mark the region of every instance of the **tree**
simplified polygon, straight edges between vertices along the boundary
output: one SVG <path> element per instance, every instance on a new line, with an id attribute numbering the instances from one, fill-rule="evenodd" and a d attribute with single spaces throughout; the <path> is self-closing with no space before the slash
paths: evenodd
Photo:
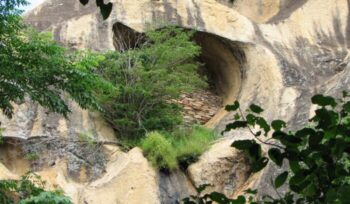
<path id="1" fill-rule="evenodd" d="M 170 101 L 180 96 L 182 92 L 194 90 L 200 87 L 205 87 L 206 83 L 199 75 L 197 71 L 198 63 L 193 59 L 199 55 L 200 47 L 191 40 L 191 33 L 185 32 L 181 29 L 173 27 L 169 27 L 156 31 L 151 31 L 146 33 L 142 40 L 136 40 L 138 45 L 129 46 L 123 44 L 123 52 L 106 52 L 106 58 L 100 65 L 97 72 L 116 87 L 117 91 L 108 95 L 102 94 L 98 95 L 100 102 L 105 110 L 105 117 L 112 125 L 117 132 L 119 137 L 126 139 L 139 140 L 147 131 L 158 130 L 170 130 L 182 122 L 182 118 L 179 105 Z M 132 48 L 124 51 L 124 47 L 130 47 Z"/>
<path id="2" fill-rule="evenodd" d="M 60 113 L 66 116 L 70 111 L 63 97 L 66 93 L 83 108 L 99 108 L 93 93 L 96 88 L 107 88 L 107 85 L 96 75 L 92 73 L 91 69 L 98 64 L 100 59 L 94 55 L 83 53 L 70 52 L 53 41 L 50 35 L 43 33 L 39 33 L 29 28 L 23 24 L 20 16 L 20 12 L 16 7 L 27 3 L 23 0 L 6 0 L 0 2 L 0 62 L 1 66 L 0 73 L 0 108 L 6 116 L 11 117 L 13 113 L 13 109 L 12 102 L 23 102 L 27 97 L 54 112 Z"/>
<path id="3" fill-rule="evenodd" d="M 286 163 L 289 168 L 276 177 L 272 183 L 273 188 L 279 188 L 286 182 L 288 186 L 288 190 L 286 194 L 276 198 L 266 195 L 259 201 L 248 200 L 251 203 L 279 203 L 283 204 L 302 203 L 349 203 L 350 196 L 350 96 L 345 90 L 342 97 L 337 100 L 330 96 L 316 95 L 312 97 L 312 103 L 318 106 L 313 117 L 309 121 L 311 122 L 305 127 L 294 131 L 292 130 L 286 131 L 286 122 L 279 120 L 275 120 L 269 123 L 260 115 L 264 110 L 258 106 L 253 104 L 249 107 L 247 115 L 243 115 L 238 102 L 225 108 L 229 111 L 238 111 L 235 117 L 236 121 L 227 125 L 225 131 L 228 131 L 239 128 L 248 128 L 253 135 L 255 139 L 249 140 L 239 140 L 234 142 L 232 146 L 247 153 L 251 161 L 251 171 L 256 172 L 260 171 L 271 161 L 280 168 Z M 199 199 L 206 199 L 204 203 L 210 203 L 210 201 L 216 201 L 219 203 L 246 203 L 246 199 L 242 197 L 234 201 L 226 202 L 228 198 L 222 194 L 214 192 L 203 196 L 199 195 L 192 198 Z M 261 143 L 270 147 L 266 156 L 262 152 Z M 191 203 L 191 198 L 187 198 L 184 203 Z M 256 190 L 247 192 L 251 194 L 256 194 Z M 252 131 L 256 128 L 260 128 L 260 131 Z M 265 137 L 271 134 L 271 138 Z"/>

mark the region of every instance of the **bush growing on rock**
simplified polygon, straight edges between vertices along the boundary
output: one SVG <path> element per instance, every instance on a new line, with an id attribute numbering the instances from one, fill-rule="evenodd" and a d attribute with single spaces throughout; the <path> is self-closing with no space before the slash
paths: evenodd
<path id="1" fill-rule="evenodd" d="M 97 72 L 116 87 L 116 92 L 108 94 L 98 93 L 98 96 L 102 105 L 105 110 L 105 117 L 116 131 L 118 136 L 124 140 L 131 140 L 130 144 L 134 144 L 148 131 L 171 131 L 182 122 L 181 109 L 178 104 L 172 103 L 170 99 L 175 99 L 179 97 L 182 92 L 190 92 L 199 88 L 206 87 L 206 82 L 198 73 L 198 64 L 194 59 L 200 54 L 200 47 L 191 40 L 192 33 L 183 31 L 182 29 L 173 27 L 168 27 L 160 30 L 147 32 L 137 45 L 132 46 L 132 49 L 124 50 L 121 52 L 112 52 L 106 53 L 105 59 L 100 65 Z"/>
<path id="2" fill-rule="evenodd" d="M 209 149 L 211 143 L 217 138 L 216 134 L 213 130 L 199 126 L 195 126 L 191 128 L 180 129 L 171 133 L 168 137 L 174 147 L 176 153 L 176 157 L 178 162 L 181 167 L 185 168 L 192 163 L 198 160 L 199 156 Z"/>
<path id="3" fill-rule="evenodd" d="M 146 135 L 146 137 L 140 142 L 140 146 L 143 150 L 146 157 L 151 162 L 153 166 L 159 169 L 168 170 L 172 170 L 178 168 L 179 166 L 186 169 L 188 165 L 196 161 L 200 155 L 206 151 L 210 146 L 211 142 L 216 139 L 216 135 L 213 130 L 198 126 L 194 126 L 193 128 L 187 128 L 178 130 L 170 133 L 165 132 L 162 134 L 158 132 L 152 132 Z"/>
<path id="4" fill-rule="evenodd" d="M 164 169 L 171 170 L 177 168 L 177 164 L 176 155 L 174 149 L 169 141 L 162 135 L 158 132 L 151 132 L 146 135 L 146 136 L 141 142 L 140 146 L 141 146 L 145 155 L 151 164 L 155 167 L 160 169 Z"/>

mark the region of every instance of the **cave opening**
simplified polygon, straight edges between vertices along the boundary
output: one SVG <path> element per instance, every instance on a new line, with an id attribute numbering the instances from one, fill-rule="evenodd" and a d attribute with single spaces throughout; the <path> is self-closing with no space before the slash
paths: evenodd
<path id="1" fill-rule="evenodd" d="M 219 120 L 214 118 L 221 118 L 223 114 L 223 107 L 227 104 L 234 102 L 239 93 L 242 81 L 242 67 L 244 64 L 244 52 L 239 44 L 209 33 L 197 31 L 194 35 L 193 39 L 201 48 L 201 53 L 197 60 L 201 64 L 198 70 L 201 75 L 206 77 L 208 85 L 207 89 L 200 90 L 193 93 L 183 93 L 177 101 L 184 109 L 183 114 L 185 124 L 189 124 L 190 125 L 196 123 L 203 124 L 214 123 Z M 123 52 L 127 50 L 136 48 L 145 41 L 145 37 L 143 33 L 138 32 L 127 26 L 121 23 L 115 23 L 113 26 L 113 40 L 116 51 Z"/>

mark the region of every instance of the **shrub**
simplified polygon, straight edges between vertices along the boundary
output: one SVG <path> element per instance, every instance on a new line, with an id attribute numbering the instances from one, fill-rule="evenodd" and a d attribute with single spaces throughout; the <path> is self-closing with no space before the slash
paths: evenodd
<path id="1" fill-rule="evenodd" d="M 191 41 L 192 32 L 184 32 L 181 28 L 170 27 L 160 30 L 147 32 L 133 49 L 125 50 L 122 52 L 110 52 L 105 54 L 105 59 L 100 65 L 97 71 L 104 78 L 117 87 L 117 91 L 109 94 L 102 93 L 98 93 L 98 97 L 105 111 L 105 117 L 116 131 L 121 139 L 135 140 L 139 141 L 142 136 L 147 132 L 156 130 L 161 131 L 171 131 L 176 127 L 182 123 L 181 108 L 176 104 L 168 102 L 172 99 L 178 98 L 181 93 L 191 91 L 206 86 L 205 80 L 198 75 L 198 64 L 194 59 L 200 54 L 200 47 Z"/>
<path id="2" fill-rule="evenodd" d="M 98 75 L 92 73 L 91 69 L 98 64 L 99 59 L 89 54 L 81 54 L 79 55 L 75 52 L 71 52 L 60 46 L 52 40 L 52 36 L 46 33 L 39 33 L 25 26 L 21 19 L 18 7 L 27 3 L 23 0 L 0 0 L 0 62 L 1 66 L 0 73 L 0 110 L 5 116 L 12 117 L 14 109 L 13 103 L 22 103 L 27 97 L 45 107 L 50 111 L 59 113 L 67 116 L 70 110 L 63 96 L 68 95 L 83 108 L 93 108 L 100 109 L 93 92 L 98 88 L 105 89 L 110 86 L 103 81 Z"/>
<path id="3" fill-rule="evenodd" d="M 214 131 L 210 129 L 199 126 L 194 126 L 193 128 L 189 128 L 172 133 L 169 138 L 174 148 L 176 153 L 176 157 L 181 167 L 186 168 L 190 164 L 198 160 L 198 157 L 207 150 L 210 146 L 211 142 L 216 139 L 216 135 Z"/>
<path id="4" fill-rule="evenodd" d="M 146 136 L 141 142 L 140 146 L 143 150 L 145 155 L 152 165 L 157 168 L 171 170 L 177 168 L 176 154 L 171 144 L 164 136 L 157 132 L 151 132 L 146 135 Z"/>
<path id="5" fill-rule="evenodd" d="M 156 132 L 152 132 L 146 135 L 146 137 L 141 141 L 140 146 L 143 149 L 144 153 L 153 166 L 159 169 L 164 169 L 171 170 L 177 168 L 179 165 L 184 168 L 187 168 L 188 165 L 196 161 L 201 154 L 209 148 L 210 144 L 216 137 L 216 135 L 213 130 L 198 126 L 192 127 L 194 128 L 179 129 L 176 131 L 169 133 L 164 132 L 163 134 Z"/>
<path id="6" fill-rule="evenodd" d="M 275 198 L 269 195 L 263 195 L 260 201 L 255 202 L 252 196 L 256 195 L 257 190 L 249 190 L 245 192 L 251 195 L 247 201 L 244 196 L 240 196 L 235 200 L 228 199 L 225 195 L 215 192 L 203 196 L 199 194 L 203 188 L 197 189 L 198 195 L 189 197 L 184 199 L 184 203 L 211 203 L 214 201 L 218 203 L 236 203 L 240 204 L 249 203 L 284 203 L 288 204 L 297 203 L 349 203 L 350 197 L 350 187 L 349 183 L 350 167 L 350 141 L 349 137 L 350 131 L 350 95 L 344 91 L 342 98 L 336 99 L 330 96 L 318 95 L 313 96 L 311 100 L 317 107 L 315 114 L 309 121 L 310 122 L 306 127 L 292 131 L 293 130 L 286 130 L 287 124 L 281 120 L 274 120 L 270 123 L 260 115 L 264 110 L 258 106 L 253 104 L 247 109 L 247 115 L 243 115 L 238 102 L 225 108 L 229 111 L 237 111 L 234 122 L 227 125 L 225 131 L 241 128 L 248 128 L 253 135 L 255 139 L 247 140 L 239 140 L 234 142 L 232 146 L 247 153 L 252 160 L 251 171 L 257 172 L 265 168 L 268 163 L 272 161 L 276 166 L 281 167 L 287 162 L 288 169 L 280 174 L 275 178 L 270 178 L 272 187 L 276 189 L 282 187 L 286 183 L 287 190 L 284 195 L 278 194 L 279 198 Z M 263 154 L 261 144 L 267 145 L 270 148 L 267 155 Z M 270 134 L 272 138 L 266 138 Z"/>
<path id="7" fill-rule="evenodd" d="M 61 191 L 45 191 L 44 186 L 45 186 L 45 182 L 41 180 L 40 176 L 33 173 L 28 173 L 22 176 L 20 180 L 0 180 L 0 203 L 9 204 L 15 203 L 24 204 L 72 204 L 71 199 L 63 195 Z"/>

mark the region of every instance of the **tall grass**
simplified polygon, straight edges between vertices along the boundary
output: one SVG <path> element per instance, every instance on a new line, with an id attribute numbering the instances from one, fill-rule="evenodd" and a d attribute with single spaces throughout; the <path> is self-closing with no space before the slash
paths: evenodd
<path id="1" fill-rule="evenodd" d="M 159 169 L 166 169 L 171 170 L 177 168 L 177 164 L 176 155 L 174 149 L 172 145 L 164 136 L 157 132 L 151 132 L 145 135 L 147 136 L 141 141 L 140 146 L 142 149 L 146 157 L 153 166 Z"/>
<path id="2" fill-rule="evenodd" d="M 188 130 L 187 135 L 185 131 L 185 133 L 181 135 L 178 133 L 173 134 L 173 136 L 169 138 L 174 148 L 176 153 L 176 157 L 181 167 L 187 168 L 188 165 L 198 160 L 198 157 L 207 150 L 209 149 L 211 142 L 215 141 L 216 135 L 213 130 L 199 126 L 194 126 L 192 129 Z"/>
<path id="3" fill-rule="evenodd" d="M 141 141 L 139 146 L 143 149 L 144 153 L 147 158 L 155 168 L 162 169 L 172 170 L 178 168 L 179 166 L 186 169 L 188 165 L 198 160 L 198 157 L 207 150 L 209 149 L 211 142 L 215 140 L 216 136 L 213 130 L 206 128 L 198 126 L 194 126 L 193 128 L 179 129 L 176 131 L 169 133 L 165 132 L 161 133 L 157 132 L 152 132 L 146 135 L 146 137 Z"/>

